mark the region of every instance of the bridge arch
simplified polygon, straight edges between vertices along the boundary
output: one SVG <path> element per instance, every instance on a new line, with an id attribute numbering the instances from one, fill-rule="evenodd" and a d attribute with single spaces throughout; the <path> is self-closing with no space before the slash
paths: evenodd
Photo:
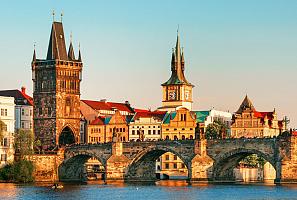
<path id="1" fill-rule="evenodd" d="M 271 154 L 263 152 L 259 150 L 255 149 L 237 148 L 226 153 L 222 153 L 218 155 L 215 159 L 215 162 L 213 168 L 213 180 L 218 181 L 234 181 L 233 170 L 240 161 L 246 157 L 250 155 L 255 154 L 263 158 L 273 166 L 276 171 L 276 174 L 278 174 L 277 162 L 274 157 L 274 153 Z"/>
<path id="2" fill-rule="evenodd" d="M 142 151 L 137 154 L 131 161 L 126 174 L 125 177 L 126 180 L 134 180 L 155 181 L 156 179 L 156 160 L 165 153 L 169 152 L 179 157 L 182 161 L 188 170 L 190 170 L 191 165 L 189 160 L 183 155 L 169 146 L 163 146 L 157 145 L 155 146 L 149 147 Z M 189 174 L 188 172 L 188 176 L 189 178 Z"/>
<path id="3" fill-rule="evenodd" d="M 100 156 L 91 151 L 71 151 L 67 152 L 66 150 L 65 155 L 65 159 L 60 165 L 58 169 L 59 180 L 62 181 L 87 181 L 87 172 L 85 167 L 85 163 L 91 158 L 95 158 L 96 159 L 103 165 L 105 170 L 104 171 L 106 170 L 106 160 Z"/>

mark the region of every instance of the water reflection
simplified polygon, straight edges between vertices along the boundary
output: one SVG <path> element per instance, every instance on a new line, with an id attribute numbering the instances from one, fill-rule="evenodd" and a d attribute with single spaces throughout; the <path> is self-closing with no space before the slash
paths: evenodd
<path id="1" fill-rule="evenodd" d="M 186 199 L 190 200 L 199 199 L 214 199 L 218 200 L 223 199 L 229 199 L 233 200 L 244 199 L 267 199 L 271 200 L 280 199 L 297 199 L 297 185 L 285 185 L 279 186 L 261 183 L 253 184 L 190 184 L 186 181 L 180 180 L 168 180 L 164 181 L 158 181 L 154 183 L 140 183 L 142 182 L 125 183 L 122 181 L 108 181 L 106 185 L 103 181 L 91 181 L 85 184 L 75 183 L 63 183 L 64 189 L 54 190 L 51 188 L 51 184 L 42 184 L 22 185 L 10 183 L 0 183 L 0 199 L 53 199 L 109 199 L 116 200 L 129 199 L 133 200 L 146 199 Z"/>

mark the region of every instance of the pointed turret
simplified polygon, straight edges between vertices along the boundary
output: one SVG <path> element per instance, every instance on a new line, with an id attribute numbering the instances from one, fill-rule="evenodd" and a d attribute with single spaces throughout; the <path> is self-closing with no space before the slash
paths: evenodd
<path id="1" fill-rule="evenodd" d="M 81 53 L 80 48 L 80 44 L 79 46 L 79 50 L 78 61 L 81 62 L 82 62 Z"/>
<path id="2" fill-rule="evenodd" d="M 244 99 L 237 112 L 235 113 L 241 113 L 245 110 L 249 110 L 247 109 L 254 111 L 255 111 L 255 109 L 251 101 L 248 97 L 247 94 Z"/>
<path id="3" fill-rule="evenodd" d="M 71 41 L 69 46 L 68 55 L 68 59 L 71 60 L 75 60 L 74 49 L 73 48 L 72 41 Z"/>
<path id="4" fill-rule="evenodd" d="M 172 49 L 172 53 L 171 66 L 171 71 L 174 71 L 175 69 L 176 61 L 174 49 Z"/>
<path id="5" fill-rule="evenodd" d="M 64 36 L 63 26 L 61 22 L 53 22 L 50 37 L 47 55 L 47 60 L 68 60 Z"/>
<path id="6" fill-rule="evenodd" d="M 184 57 L 184 51 L 182 47 L 181 63 L 182 71 L 184 71 L 184 66 L 185 62 Z"/>
<path id="7" fill-rule="evenodd" d="M 33 62 L 37 61 L 36 60 L 36 52 L 34 47 L 34 49 L 32 61 Z"/>

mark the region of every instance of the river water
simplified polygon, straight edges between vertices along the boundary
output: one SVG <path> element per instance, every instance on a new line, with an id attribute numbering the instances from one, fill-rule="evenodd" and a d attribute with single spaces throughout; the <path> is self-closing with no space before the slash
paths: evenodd
<path id="1" fill-rule="evenodd" d="M 196 200 L 218 200 L 222 199 L 235 200 L 254 200 L 258 199 L 265 200 L 270 200 L 283 199 L 290 200 L 297 199 L 297 185 L 292 185 L 278 186 L 271 184 L 231 184 L 227 185 L 223 184 L 204 184 L 206 185 L 196 184 L 189 185 L 184 181 L 161 181 L 156 183 L 146 184 L 135 183 L 131 184 L 117 182 L 113 182 L 106 184 L 99 182 L 90 182 L 86 184 L 64 184 L 64 188 L 56 190 L 51 189 L 50 185 L 44 184 L 38 184 L 26 185 L 7 183 L 0 183 L 0 199 L 16 199 L 33 200 L 40 199 L 44 200 L 49 199 L 77 199 L 88 200 L 95 199 L 130 200 L 135 200 L 150 199 L 154 200 L 169 199 Z"/>

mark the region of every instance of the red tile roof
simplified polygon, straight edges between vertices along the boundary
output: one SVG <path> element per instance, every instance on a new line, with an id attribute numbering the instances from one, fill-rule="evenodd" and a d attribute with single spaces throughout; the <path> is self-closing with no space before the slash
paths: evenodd
<path id="1" fill-rule="evenodd" d="M 135 109 L 136 113 L 134 116 L 134 120 L 136 120 L 140 118 L 153 118 L 151 117 L 157 118 L 161 120 L 163 119 L 166 113 L 166 111 L 151 111 L 147 110 Z"/>
<path id="2" fill-rule="evenodd" d="M 97 117 L 92 121 L 91 120 L 90 125 L 104 125 L 104 117 Z"/>
<path id="3" fill-rule="evenodd" d="M 297 131 L 293 131 L 292 134 L 293 136 L 297 136 Z"/>
<path id="4" fill-rule="evenodd" d="M 273 112 L 262 112 L 254 111 L 254 116 L 259 118 L 263 118 L 263 119 L 267 116 L 268 119 L 271 120 L 273 119 Z"/>
<path id="5" fill-rule="evenodd" d="M 26 94 L 25 91 L 26 90 L 21 91 L 16 89 L 17 90 L 4 90 L 0 91 L 0 96 L 14 97 L 15 99 L 15 104 L 18 105 L 28 105 L 33 106 L 33 98 Z"/>
<path id="6" fill-rule="evenodd" d="M 110 102 L 102 101 L 85 100 L 81 100 L 85 103 L 91 107 L 96 110 L 114 110 L 114 108 L 120 111 L 125 111 L 129 113 L 134 113 L 133 107 L 132 109 L 129 104 L 123 103 Z"/>

